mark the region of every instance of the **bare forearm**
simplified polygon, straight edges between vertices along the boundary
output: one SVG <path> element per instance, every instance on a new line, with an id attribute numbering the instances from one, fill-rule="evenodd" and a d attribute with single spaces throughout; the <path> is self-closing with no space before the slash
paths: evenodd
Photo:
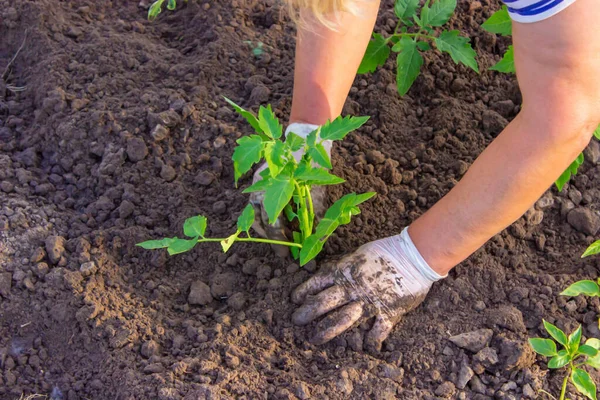
<path id="1" fill-rule="evenodd" d="M 299 27 L 297 42 L 294 81 L 294 92 L 290 122 L 305 122 L 313 124 L 321 124 L 340 115 L 342 109 L 374 27 L 380 1 L 369 1 L 361 4 L 362 12 L 358 17 L 345 12 L 341 15 L 335 31 L 317 23 L 304 27 Z"/>

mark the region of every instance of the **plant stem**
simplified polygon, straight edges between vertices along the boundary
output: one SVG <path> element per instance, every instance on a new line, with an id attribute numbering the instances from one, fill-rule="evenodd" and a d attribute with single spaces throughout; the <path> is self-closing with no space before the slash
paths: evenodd
<path id="1" fill-rule="evenodd" d="M 303 185 L 302 187 L 296 182 L 294 182 L 296 193 L 297 191 L 299 199 L 298 208 L 298 212 L 300 225 L 300 229 L 302 234 L 302 242 L 311 234 L 309 217 L 306 203 L 306 199 L 304 191 L 305 187 Z"/>
<path id="2" fill-rule="evenodd" d="M 315 218 L 313 200 L 310 192 L 310 188 L 308 187 L 306 191 L 307 193 L 307 199 L 309 207 L 309 233 L 311 233 L 312 234 L 314 226 L 313 226 Z"/>
<path id="3" fill-rule="evenodd" d="M 565 377 L 563 381 L 563 383 L 559 400 L 564 400 L 565 398 L 568 379 L 571 374 L 573 366 L 571 361 L 570 365 L 570 369 L 569 367 L 568 373 Z"/>
<path id="4" fill-rule="evenodd" d="M 258 238 L 236 238 L 235 241 L 238 242 L 256 242 L 272 244 L 294 247 L 302 248 L 302 245 L 298 243 L 281 241 L 268 239 Z M 204 242 L 219 242 L 227 239 L 225 238 L 203 238 L 198 240 L 199 243 Z"/>

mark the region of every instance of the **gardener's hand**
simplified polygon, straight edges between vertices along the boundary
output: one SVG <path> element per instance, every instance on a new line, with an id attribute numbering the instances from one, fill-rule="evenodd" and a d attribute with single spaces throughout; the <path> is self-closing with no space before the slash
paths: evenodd
<path id="1" fill-rule="evenodd" d="M 255 192 L 250 194 L 250 202 L 254 207 L 256 217 L 252 228 L 257 232 L 259 236 L 275 240 L 281 240 L 285 241 L 290 239 L 288 231 L 287 233 L 285 216 L 280 216 L 274 224 L 269 224 L 269 219 L 267 214 L 263 207 L 264 192 Z M 325 197 L 326 193 L 324 187 L 316 186 L 311 189 L 311 195 L 316 216 L 321 217 L 325 210 Z M 291 132 L 305 138 L 313 131 L 319 127 L 317 125 L 298 123 L 291 123 L 286 130 L 285 135 Z M 285 257 L 289 254 L 289 250 L 287 246 L 282 246 L 274 245 L 273 248 L 278 255 Z M 263 179 L 260 173 L 268 167 L 266 163 L 258 168 L 253 177 L 253 184 Z M 330 157 L 331 149 L 331 141 L 324 141 L 322 142 Z M 294 153 L 294 157 L 299 161 L 303 155 L 303 150 Z"/>
<path id="2" fill-rule="evenodd" d="M 416 248 L 405 229 L 402 234 L 366 244 L 336 264 L 322 267 L 318 273 L 295 289 L 292 295 L 292 301 L 297 304 L 302 304 L 293 315 L 293 322 L 298 325 L 305 325 L 325 314 L 330 313 L 317 324 L 315 333 L 311 340 L 312 344 L 323 344 L 369 317 L 375 317 L 374 325 L 365 338 L 365 345 L 369 351 L 379 351 L 383 342 L 403 315 L 416 307 L 423 301 L 433 282 L 443 278 L 429 267 Z"/>

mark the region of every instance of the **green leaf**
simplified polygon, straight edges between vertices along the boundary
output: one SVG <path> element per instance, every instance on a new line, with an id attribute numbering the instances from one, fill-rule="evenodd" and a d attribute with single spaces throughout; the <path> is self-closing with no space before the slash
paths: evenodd
<path id="1" fill-rule="evenodd" d="M 283 130 L 282 126 L 277 118 L 273 112 L 270 105 L 266 107 L 260 106 L 258 116 L 258 122 L 260 127 L 264 134 L 273 139 L 279 139 L 282 135 Z"/>
<path id="2" fill-rule="evenodd" d="M 293 257 L 296 261 L 299 257 L 300 249 L 297 247 L 290 247 L 290 251 Z M 295 230 L 292 234 L 293 240 L 296 244 L 297 243 L 301 244 L 301 233 L 296 231 Z"/>
<path id="3" fill-rule="evenodd" d="M 350 206 L 353 207 L 357 206 L 362 203 L 370 199 L 376 195 L 376 192 L 367 192 L 365 193 L 356 195 L 352 200 L 350 203 Z"/>
<path id="4" fill-rule="evenodd" d="M 235 149 L 232 158 L 234 165 L 234 175 L 236 184 L 240 177 L 251 169 L 253 165 L 261 160 L 262 151 L 264 146 L 262 138 L 257 135 L 251 135 L 249 136 L 245 136 L 237 140 L 238 145 Z"/>
<path id="5" fill-rule="evenodd" d="M 435 40 L 436 47 L 443 52 L 447 52 L 455 63 L 461 63 L 472 69 L 476 72 L 479 72 L 478 65 L 476 59 L 476 53 L 471 46 L 468 38 L 459 36 L 459 30 L 455 30 L 451 31 L 443 31 Z"/>
<path id="6" fill-rule="evenodd" d="M 589 374 L 585 371 L 579 368 L 574 368 L 571 376 L 571 380 L 574 385 L 579 392 L 589 398 L 593 400 L 597 400 L 596 386 Z"/>
<path id="7" fill-rule="evenodd" d="M 183 227 L 184 234 L 189 237 L 197 238 L 198 236 L 203 237 L 205 233 L 207 225 L 207 218 L 201 215 L 198 215 L 185 220 Z"/>
<path id="8" fill-rule="evenodd" d="M 254 128 L 255 132 L 261 134 L 263 133 L 262 129 L 259 124 L 258 120 L 251 112 L 247 111 L 226 97 L 224 97 L 225 101 L 233 107 L 235 111 L 239 114 Z"/>
<path id="9" fill-rule="evenodd" d="M 397 73 L 396 78 L 398 91 L 401 96 L 406 94 L 416 79 L 420 72 L 421 67 L 423 63 L 423 58 L 419 52 L 415 41 L 407 37 L 403 37 L 398 43 L 394 45 L 393 50 L 400 52 L 397 56 Z"/>
<path id="10" fill-rule="evenodd" d="M 600 369 L 600 351 L 594 357 L 590 357 L 586 360 L 586 364 L 591 366 L 597 369 Z M 589 338 L 585 343 L 586 346 L 589 346 L 597 350 L 600 350 L 600 344 L 600 340 L 595 338 Z"/>
<path id="11" fill-rule="evenodd" d="M 493 33 L 508 36 L 512 35 L 512 21 L 509 15 L 507 6 L 503 5 L 501 9 L 496 12 L 482 24 L 482 28 L 491 33 Z"/>
<path id="12" fill-rule="evenodd" d="M 330 158 L 324 146 L 320 143 L 316 143 L 313 147 L 309 147 L 307 153 L 311 158 L 315 162 L 319 165 L 328 169 L 332 169 L 332 166 Z"/>
<path id="13" fill-rule="evenodd" d="M 431 49 L 431 47 L 429 43 L 424 41 L 418 41 L 417 43 L 417 47 L 422 51 L 427 51 Z"/>
<path id="14" fill-rule="evenodd" d="M 565 352 L 563 354 L 552 357 L 548 363 L 548 368 L 553 369 L 557 369 L 562 367 L 568 364 L 571 359 L 569 355 Z"/>
<path id="15" fill-rule="evenodd" d="M 296 134 L 292 132 L 291 132 L 287 134 L 285 143 L 290 149 L 293 152 L 300 150 L 304 146 L 305 142 L 305 139 Z"/>
<path id="16" fill-rule="evenodd" d="M 457 0 L 439 0 L 435 2 L 429 8 L 429 1 L 426 2 L 421 11 L 421 17 L 420 15 L 421 23 L 425 26 L 441 26 L 448 22 L 448 21 L 454 12 L 457 4 Z"/>
<path id="17" fill-rule="evenodd" d="M 600 124 L 595 130 L 593 134 L 596 139 L 600 140 Z"/>
<path id="18" fill-rule="evenodd" d="M 165 0 L 156 0 L 150 7 L 148 11 L 148 20 L 152 21 L 160 14 L 162 10 L 162 6 Z"/>
<path id="19" fill-rule="evenodd" d="M 268 178 L 263 178 L 263 179 L 256 182 L 252 185 L 244 190 L 243 191 L 242 193 L 247 193 L 260 192 L 265 191 L 266 188 L 271 184 L 271 180 L 269 176 Z"/>
<path id="20" fill-rule="evenodd" d="M 565 296 L 577 296 L 583 294 L 589 296 L 600 296 L 600 289 L 597 283 L 591 280 L 580 280 L 582 281 L 575 282 L 562 292 L 559 294 Z"/>
<path id="21" fill-rule="evenodd" d="M 568 338 L 568 340 L 567 347 L 571 354 L 575 353 L 579 347 L 579 345 L 581 340 L 582 332 L 582 328 L 580 324 L 579 326 L 575 332 L 571 333 Z"/>
<path id="22" fill-rule="evenodd" d="M 388 58 L 390 53 L 390 49 L 388 45 L 388 40 L 381 35 L 374 32 L 373 36 L 368 45 L 358 70 L 358 74 L 362 74 L 375 71 L 377 67 L 383 65 Z"/>
<path id="23" fill-rule="evenodd" d="M 343 140 L 347 134 L 361 127 L 369 118 L 368 116 L 358 117 L 351 116 L 341 117 L 341 116 L 332 121 L 328 121 L 321 127 L 319 135 L 322 140 Z"/>
<path id="24" fill-rule="evenodd" d="M 237 232 L 226 238 L 220 242 L 222 246 L 223 252 L 226 253 L 231 247 L 235 242 L 241 232 L 238 230 Z"/>
<path id="25" fill-rule="evenodd" d="M 566 334 L 561 330 L 554 325 L 550 323 L 543 319 L 543 323 L 546 330 L 550 335 L 552 337 L 559 343 L 564 346 L 566 346 L 568 342 L 568 340 Z"/>
<path id="26" fill-rule="evenodd" d="M 294 188 L 294 182 L 291 176 L 291 172 L 285 170 L 277 176 L 271 179 L 271 184 L 266 188 L 263 202 L 263 206 L 269 218 L 269 223 L 273 224 L 284 208 L 289 202 L 293 194 Z"/>
<path id="27" fill-rule="evenodd" d="M 166 238 L 158 240 L 151 240 L 138 243 L 135 245 L 146 249 L 151 250 L 156 249 L 165 248 L 169 247 L 170 244 L 178 238 L 175 237 L 173 238 Z"/>
<path id="28" fill-rule="evenodd" d="M 176 0 L 169 0 L 168 2 L 167 9 L 172 11 L 176 9 Z"/>
<path id="29" fill-rule="evenodd" d="M 167 249 L 169 254 L 169 255 L 173 255 L 183 253 L 188 251 L 192 249 L 197 243 L 198 238 L 190 239 L 190 240 L 178 238 L 172 242 Z"/>
<path id="30" fill-rule="evenodd" d="M 394 11 L 396 15 L 399 19 L 410 18 L 414 16 L 417 8 L 419 4 L 419 0 L 396 0 L 394 6 Z"/>
<path id="31" fill-rule="evenodd" d="M 321 238 L 330 236 L 340 224 L 338 219 L 332 220 L 334 219 L 324 218 L 320 220 L 315 232 L 315 236 L 321 237 Z"/>
<path id="32" fill-rule="evenodd" d="M 307 184 L 330 185 L 343 183 L 345 180 L 336 176 L 332 174 L 324 168 L 315 168 L 309 165 L 302 163 L 295 172 L 294 176 L 297 180 L 306 181 Z"/>
<path id="33" fill-rule="evenodd" d="M 591 366 L 596 369 L 600 369 L 600 351 L 599 354 L 597 356 L 590 358 L 587 359 L 585 363 L 586 364 Z"/>
<path id="34" fill-rule="evenodd" d="M 577 174 L 579 166 L 584 162 L 584 156 L 582 152 L 561 175 L 555 183 L 559 191 L 563 191 L 562 190 L 565 184 L 569 181 L 571 177 Z"/>
<path id="35" fill-rule="evenodd" d="M 269 168 L 270 173 L 271 177 L 277 176 L 281 171 L 285 165 L 287 161 L 285 158 L 285 154 L 286 148 L 283 142 L 278 141 L 267 142 L 264 148 L 264 156 Z"/>
<path id="36" fill-rule="evenodd" d="M 549 357 L 557 355 L 556 343 L 550 339 L 536 338 L 529 338 L 529 342 L 534 351 L 539 354 Z"/>
<path id="37" fill-rule="evenodd" d="M 284 212 L 288 220 L 288 221 L 292 222 L 295 218 L 298 218 L 298 216 L 293 210 L 293 209 L 290 204 L 289 204 L 284 207 Z"/>
<path id="38" fill-rule="evenodd" d="M 594 348 L 597 350 L 600 350 L 600 339 L 594 338 L 590 338 L 586 340 L 585 344 Z"/>
<path id="39" fill-rule="evenodd" d="M 242 213 L 238 218 L 237 223 L 237 227 L 239 231 L 248 232 L 254 222 L 255 216 L 254 208 L 252 204 L 248 204 L 244 209 Z"/>
<path id="40" fill-rule="evenodd" d="M 600 252 L 600 240 L 597 240 L 588 247 L 585 251 L 581 257 L 583 258 L 586 257 L 593 255 L 599 254 Z"/>
<path id="41" fill-rule="evenodd" d="M 586 344 L 579 346 L 579 353 L 582 354 L 583 354 L 589 357 L 594 357 L 598 355 L 598 350 L 595 348 Z"/>
<path id="42" fill-rule="evenodd" d="M 514 60 L 514 49 L 512 45 L 510 45 L 500 61 L 493 66 L 488 69 L 492 70 L 505 73 L 514 73 L 516 72 Z"/>
<path id="43" fill-rule="evenodd" d="M 305 239 L 302 245 L 302 249 L 300 251 L 300 265 L 303 266 L 307 263 L 313 259 L 319 254 L 323 247 L 325 242 L 321 240 L 320 236 L 312 235 Z"/>

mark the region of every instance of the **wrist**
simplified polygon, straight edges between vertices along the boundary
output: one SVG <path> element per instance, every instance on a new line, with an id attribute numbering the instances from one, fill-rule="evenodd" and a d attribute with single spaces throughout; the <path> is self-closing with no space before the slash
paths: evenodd
<path id="1" fill-rule="evenodd" d="M 437 272 L 428 264 L 415 245 L 411 238 L 407 226 L 399 236 L 399 247 L 410 263 L 414 265 L 419 272 L 428 279 L 433 282 L 447 277 L 447 274 L 441 274 Z"/>

